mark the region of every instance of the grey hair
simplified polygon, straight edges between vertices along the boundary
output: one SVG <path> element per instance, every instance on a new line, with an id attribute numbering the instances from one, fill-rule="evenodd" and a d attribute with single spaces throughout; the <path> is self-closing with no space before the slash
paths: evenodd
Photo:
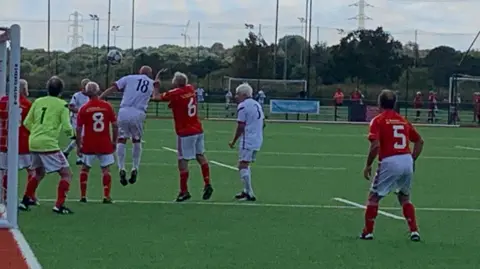
<path id="1" fill-rule="evenodd" d="M 180 81 L 183 82 L 184 82 L 185 85 L 188 84 L 188 78 L 186 74 L 179 72 L 175 72 L 174 76 L 172 80 L 172 84 L 175 84 Z"/>
<path id="2" fill-rule="evenodd" d="M 88 83 L 91 82 L 90 79 L 84 78 L 86 79 L 82 79 L 81 83 L 81 87 L 84 88 L 85 88 Z"/>
<path id="3" fill-rule="evenodd" d="M 85 86 L 85 92 L 88 94 L 97 94 L 100 90 L 100 85 L 99 87 L 98 83 L 90 81 Z"/>
<path id="4" fill-rule="evenodd" d="M 20 90 L 23 90 L 28 88 L 28 83 L 25 79 L 21 79 L 20 78 L 19 83 Z"/>
<path id="5" fill-rule="evenodd" d="M 236 92 L 237 96 L 239 94 L 244 95 L 248 97 L 252 97 L 253 95 L 253 88 L 247 83 L 242 83 L 237 87 L 235 92 Z"/>

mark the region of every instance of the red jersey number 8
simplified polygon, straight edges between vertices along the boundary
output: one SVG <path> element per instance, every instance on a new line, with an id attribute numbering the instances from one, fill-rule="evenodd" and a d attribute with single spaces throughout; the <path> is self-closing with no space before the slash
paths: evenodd
<path id="1" fill-rule="evenodd" d="M 93 124 L 93 131 L 96 132 L 100 132 L 104 131 L 105 127 L 104 118 L 104 114 L 101 112 L 96 112 L 92 114 Z"/>
<path id="2" fill-rule="evenodd" d="M 187 112 L 189 117 L 194 117 L 196 115 L 197 109 L 196 105 L 194 103 L 194 98 L 190 98 L 190 100 L 188 104 L 188 112 Z"/>
<path id="3" fill-rule="evenodd" d="M 405 126 L 403 125 L 393 125 L 393 137 L 395 138 L 394 149 L 404 149 L 408 146 L 407 143 L 407 139 L 405 134 L 403 133 L 405 129 Z"/>

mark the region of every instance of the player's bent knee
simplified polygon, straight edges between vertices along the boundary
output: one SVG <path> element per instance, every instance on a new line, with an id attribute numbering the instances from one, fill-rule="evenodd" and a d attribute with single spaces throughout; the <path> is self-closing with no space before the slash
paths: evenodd
<path id="1" fill-rule="evenodd" d="M 401 205 L 405 204 L 410 203 L 410 198 L 409 194 L 404 193 L 404 192 L 401 191 L 397 193 L 397 197 L 398 201 L 400 204 Z"/>
<path id="2" fill-rule="evenodd" d="M 208 163 L 208 162 L 204 154 L 197 154 L 196 156 L 196 160 L 202 165 Z"/>
<path id="3" fill-rule="evenodd" d="M 63 167 L 65 168 L 61 168 L 58 172 L 63 179 L 71 180 L 72 176 L 72 172 L 71 171 L 68 167 Z"/>
<path id="4" fill-rule="evenodd" d="M 117 141 L 117 143 L 122 144 L 126 144 L 127 139 L 125 138 L 118 138 Z"/>
<path id="5" fill-rule="evenodd" d="M 245 169 L 249 167 L 250 162 L 246 161 L 239 161 L 238 166 L 239 171 L 241 169 Z"/>
<path id="6" fill-rule="evenodd" d="M 383 197 L 384 196 L 380 196 L 378 193 L 372 192 L 371 191 L 368 197 L 368 204 L 371 205 L 377 205 Z"/>

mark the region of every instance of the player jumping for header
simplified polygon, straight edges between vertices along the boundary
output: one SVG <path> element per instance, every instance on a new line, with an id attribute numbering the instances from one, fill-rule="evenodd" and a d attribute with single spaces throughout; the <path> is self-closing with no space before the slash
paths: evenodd
<path id="1" fill-rule="evenodd" d="M 234 197 L 239 200 L 256 201 L 252 186 L 250 164 L 254 162 L 257 154 L 261 147 L 263 142 L 264 114 L 260 104 L 252 98 L 253 90 L 249 84 L 245 83 L 240 85 L 236 89 L 236 98 L 239 103 L 237 109 L 237 119 L 238 125 L 233 140 L 228 144 L 231 148 L 235 147 L 236 142 L 240 139 L 238 168 L 239 170 L 241 180 L 244 186 L 244 190 Z"/>
<path id="2" fill-rule="evenodd" d="M 414 170 L 414 162 L 422 152 L 424 141 L 412 125 L 394 110 L 396 99 L 395 93 L 389 90 L 383 90 L 378 97 L 378 103 L 382 112 L 371 121 L 368 138 L 370 142 L 370 147 L 364 172 L 365 179 L 370 180 L 371 176 L 372 165 L 377 155 L 379 163 L 376 175 L 372 183 L 365 212 L 365 226 L 360 237 L 361 239 L 368 240 L 373 239 L 373 234 L 375 218 L 377 217 L 380 200 L 392 191 L 397 190 L 397 198 L 402 207 L 404 216 L 410 229 L 410 237 L 412 241 L 420 241 L 420 236 L 416 222 L 415 210 L 414 206 L 410 201 L 410 193 Z M 410 141 L 414 143 L 413 154 L 411 151 L 409 145 Z"/>
<path id="3" fill-rule="evenodd" d="M 82 106 L 78 113 L 76 132 L 76 140 L 77 146 L 82 156 L 82 161 L 83 165 L 80 174 L 80 180 L 81 198 L 80 202 L 87 203 L 87 184 L 89 172 L 93 162 L 96 158 L 100 161 L 100 165 L 102 172 L 102 178 L 104 193 L 103 203 L 108 204 L 113 203 L 110 196 L 111 182 L 111 176 L 109 166 L 114 164 L 114 153 L 118 136 L 118 130 L 115 113 L 110 103 L 99 99 L 98 96 L 100 89 L 98 84 L 94 82 L 89 82 L 85 88 L 85 93 L 90 99 L 87 103 Z M 110 134 L 110 128 L 112 131 L 112 137 Z"/>
<path id="4" fill-rule="evenodd" d="M 139 70 L 138 74 L 124 76 L 115 82 L 113 86 L 104 91 L 100 98 L 102 99 L 114 91 L 122 91 L 123 94 L 118 115 L 119 137 L 116 145 L 120 179 L 120 183 L 125 187 L 128 183 L 133 184 L 137 181 L 137 175 L 140 163 L 142 151 L 142 139 L 144 132 L 144 123 L 146 119 L 146 113 L 150 99 L 153 93 L 154 88 L 158 88 L 160 82 L 152 80 L 152 69 L 148 66 L 142 66 Z M 125 158 L 126 152 L 125 145 L 128 138 L 132 139 L 132 154 L 133 164 L 130 177 L 127 182 L 125 167 Z"/>
<path id="5" fill-rule="evenodd" d="M 175 129 L 177 136 L 178 167 L 180 175 L 180 191 L 177 197 L 176 202 L 182 202 L 191 198 L 188 188 L 187 182 L 189 177 L 188 162 L 195 159 L 200 164 L 202 174 L 204 181 L 203 199 L 207 201 L 211 197 L 213 190 L 210 180 L 210 173 L 209 164 L 204 154 L 205 150 L 204 143 L 204 137 L 202 125 L 198 116 L 198 106 L 195 91 L 192 85 L 188 84 L 188 79 L 186 75 L 176 71 L 172 83 L 176 88 L 161 94 L 155 94 L 155 100 L 168 101 L 173 114 Z"/>
<path id="6" fill-rule="evenodd" d="M 70 137 L 74 135 L 70 122 L 68 109 L 66 107 L 66 102 L 59 98 L 64 88 L 64 83 L 59 77 L 55 76 L 48 80 L 47 85 L 48 96 L 39 98 L 34 101 L 31 108 L 24 121 L 24 126 L 30 131 L 29 142 L 29 146 L 32 157 L 32 167 L 35 171 L 35 180 L 28 181 L 27 189 L 22 201 L 18 207 L 22 210 L 29 210 L 30 201 L 35 200 L 35 192 L 40 181 L 45 177 L 46 173 L 57 172 L 61 177 L 57 190 L 57 199 L 53 211 L 59 214 L 69 214 L 73 213 L 70 209 L 65 206 L 66 197 L 70 187 L 72 176 L 68 161 L 60 149 L 58 140 L 61 129 Z"/>

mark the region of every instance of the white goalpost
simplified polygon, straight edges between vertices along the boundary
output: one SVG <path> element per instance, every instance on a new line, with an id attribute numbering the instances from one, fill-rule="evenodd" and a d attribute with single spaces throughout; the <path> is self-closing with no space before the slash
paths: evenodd
<path id="1" fill-rule="evenodd" d="M 467 96 L 472 96 L 476 92 L 480 92 L 480 77 L 476 76 L 472 76 L 463 74 L 455 74 L 450 77 L 449 82 L 449 93 L 448 100 L 450 105 L 449 122 L 455 124 L 456 120 L 455 114 L 458 110 L 459 102 L 458 93 L 460 93 L 460 100 L 465 98 Z"/>
<path id="2" fill-rule="evenodd" d="M 0 201 L 0 228 L 18 228 L 18 222 L 17 220 L 18 212 L 18 135 L 21 118 L 21 113 L 19 101 L 20 60 L 21 56 L 20 39 L 20 26 L 15 24 L 9 27 L 0 27 L 0 96 L 9 95 L 8 110 L 8 120 L 0 122 L 1 128 L 7 131 L 7 170 L 2 171 L 2 176 L 0 179 L 3 182 L 3 176 L 6 172 L 7 178 L 7 188 L 4 188 L 5 184 L 1 182 L 0 186 L 1 190 Z"/>

